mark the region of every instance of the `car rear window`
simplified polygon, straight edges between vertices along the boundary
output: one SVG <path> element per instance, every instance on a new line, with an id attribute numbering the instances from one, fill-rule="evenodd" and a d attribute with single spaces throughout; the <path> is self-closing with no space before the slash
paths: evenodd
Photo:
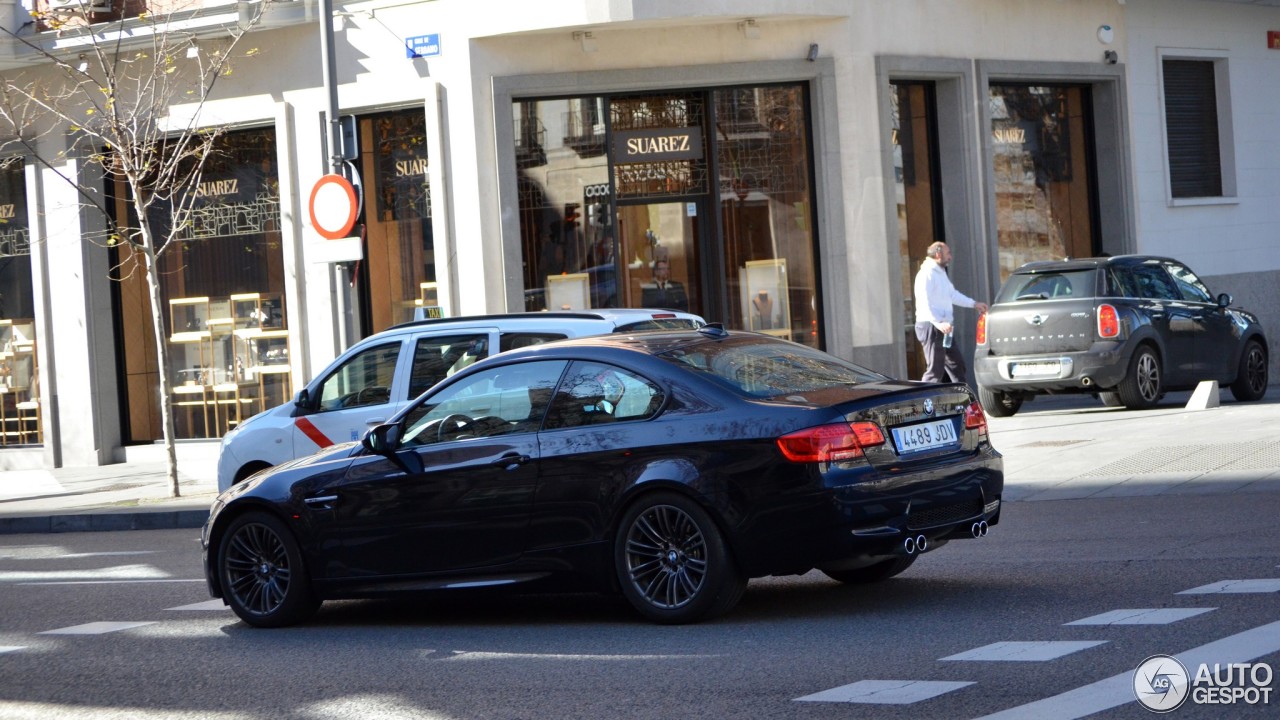
<path id="1" fill-rule="evenodd" d="M 1017 273 L 1009 277 L 1000 291 L 996 303 L 1018 301 L 1058 299 L 1084 297 L 1095 297 L 1095 271 L 1091 268 L 1084 269 L 1029 273 Z"/>
<path id="2" fill-rule="evenodd" d="M 885 376 L 808 347 L 789 342 L 746 336 L 723 341 L 702 343 L 674 349 L 658 356 L 668 361 L 698 371 L 741 394 L 755 398 L 772 398 L 835 387 L 845 387 L 886 380 Z"/>

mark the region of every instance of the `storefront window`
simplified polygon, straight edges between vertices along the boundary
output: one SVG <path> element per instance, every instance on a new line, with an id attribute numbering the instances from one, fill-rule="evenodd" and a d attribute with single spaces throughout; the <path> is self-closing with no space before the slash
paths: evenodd
<path id="1" fill-rule="evenodd" d="M 362 268 L 367 289 L 369 322 L 374 333 L 415 318 L 415 313 L 427 317 L 436 317 L 440 312 L 431 219 L 425 116 L 421 108 L 369 115 L 360 119 L 361 175 L 372 180 L 365 189 L 365 204 L 367 250 Z"/>
<path id="2" fill-rule="evenodd" d="M 31 259 L 27 215 L 24 168 L 20 161 L 12 160 L 0 165 L 0 446 L 37 444 L 43 442 L 39 392 L 39 371 L 35 347 L 36 343 Z"/>
<path id="3" fill-rule="evenodd" d="M 558 310 L 603 307 L 641 307 L 686 310 L 735 327 L 761 331 L 815 346 L 820 344 L 816 246 L 811 227 L 810 154 L 807 99 L 803 85 L 793 85 L 516 101 L 513 113 L 526 310 Z"/>
<path id="4" fill-rule="evenodd" d="M 999 84 L 990 86 L 990 107 L 996 206 L 996 217 L 1001 281 L 1025 262 L 1069 257 L 1088 257 L 1095 254 L 1095 196 L 1087 88 L 1079 86 L 1035 86 Z"/>
<path id="5" fill-rule="evenodd" d="M 219 139 L 218 149 L 207 161 L 190 227 L 164 251 L 159 263 L 162 308 L 169 358 L 168 372 L 173 392 L 177 438 L 217 438 L 243 420 L 290 398 L 290 341 L 285 304 L 283 259 L 274 131 L 266 130 L 231 132 Z M 127 439 L 135 443 L 161 438 L 158 404 L 159 381 L 154 368 L 149 305 L 142 276 L 126 249 L 117 248 L 121 344 L 125 377 Z M 116 217 L 128 217 L 123 185 L 116 183 Z M 156 228 L 168 227 L 167 208 L 157 207 L 152 218 Z"/>
<path id="6" fill-rule="evenodd" d="M 811 231 L 810 155 L 805 94 L 801 86 L 775 86 L 714 90 L 720 209 L 724 229 L 723 248 L 728 284 L 729 321 L 732 326 L 761 332 L 819 347 L 819 301 L 814 237 Z"/>

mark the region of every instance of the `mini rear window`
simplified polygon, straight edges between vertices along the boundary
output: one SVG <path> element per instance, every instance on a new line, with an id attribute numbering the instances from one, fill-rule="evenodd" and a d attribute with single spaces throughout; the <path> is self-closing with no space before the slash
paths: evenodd
<path id="1" fill-rule="evenodd" d="M 845 387 L 886 380 L 885 376 L 823 352 L 798 344 L 780 341 L 747 337 L 724 341 L 703 343 L 675 349 L 659 355 L 665 360 L 701 372 L 745 396 L 757 398 L 771 398 L 836 387 Z"/>
<path id="2" fill-rule="evenodd" d="M 997 298 L 996 303 L 1019 301 L 1064 299 L 1095 296 L 1095 271 L 1091 268 L 1075 270 L 1014 274 L 1006 281 Z"/>

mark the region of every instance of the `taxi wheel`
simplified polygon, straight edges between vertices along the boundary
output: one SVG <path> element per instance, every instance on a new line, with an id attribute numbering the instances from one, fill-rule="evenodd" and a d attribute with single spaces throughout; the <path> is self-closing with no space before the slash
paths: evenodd
<path id="1" fill-rule="evenodd" d="M 847 584 L 863 584 L 882 581 L 900 574 L 906 570 L 915 562 L 917 555 L 912 554 L 879 562 L 868 566 L 852 569 L 842 570 L 824 569 L 820 570 L 832 579 Z"/>
<path id="2" fill-rule="evenodd" d="M 297 542 L 283 522 L 273 515 L 253 511 L 234 520 L 223 536 L 218 553 L 218 569 L 223 596 L 234 612 L 246 623 L 259 627 L 279 627 L 298 623 L 310 617 L 319 607 L 320 601 L 315 598 Z"/>

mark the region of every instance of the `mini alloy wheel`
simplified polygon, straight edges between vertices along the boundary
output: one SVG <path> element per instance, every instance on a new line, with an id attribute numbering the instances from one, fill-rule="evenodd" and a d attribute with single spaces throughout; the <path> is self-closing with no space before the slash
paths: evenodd
<path id="1" fill-rule="evenodd" d="M 1136 350 L 1130 364 L 1129 371 L 1118 387 L 1118 391 L 1124 406 L 1130 409 L 1144 409 L 1152 407 L 1159 401 L 1163 394 L 1162 379 L 1160 361 L 1153 349 L 1143 345 Z"/>
<path id="2" fill-rule="evenodd" d="M 661 493 L 641 500 L 627 513 L 620 527 L 616 551 L 618 573 L 624 594 L 634 607 L 651 620 L 666 623 L 692 622 L 725 612 L 738 601 L 746 585 L 729 556 L 719 530 L 708 514 L 690 499 L 675 494 Z"/>
<path id="3" fill-rule="evenodd" d="M 273 516 L 262 513 L 251 513 L 236 519 L 228 529 L 221 543 L 219 555 L 219 570 L 224 598 L 240 618 L 249 624 L 261 627 L 277 627 L 299 622 L 314 612 L 319 604 L 314 599 L 296 542 L 283 523 Z"/>
<path id="4" fill-rule="evenodd" d="M 1233 395 L 1238 401 L 1255 401 L 1261 399 L 1265 394 L 1269 383 L 1268 370 L 1268 360 L 1266 352 L 1261 344 L 1255 340 L 1251 340 L 1246 346 L 1242 354 L 1236 380 L 1230 387 Z"/>

